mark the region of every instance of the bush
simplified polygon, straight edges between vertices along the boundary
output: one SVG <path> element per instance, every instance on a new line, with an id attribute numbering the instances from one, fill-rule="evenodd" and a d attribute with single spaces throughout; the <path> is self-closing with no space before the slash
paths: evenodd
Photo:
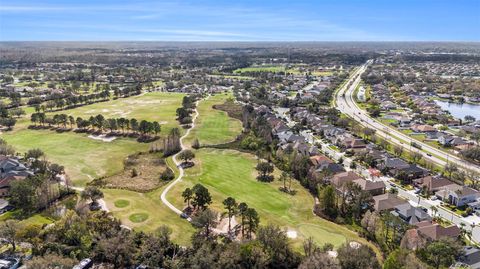
<path id="1" fill-rule="evenodd" d="M 175 176 L 173 172 L 170 168 L 168 168 L 163 172 L 162 173 L 160 177 L 161 180 L 168 181 L 172 180 L 176 177 Z"/>
<path id="2" fill-rule="evenodd" d="M 195 139 L 192 143 L 192 148 L 197 149 L 201 148 L 200 147 L 200 144 L 198 139 Z"/>
<path id="3" fill-rule="evenodd" d="M 138 172 L 134 167 L 131 172 L 131 176 L 132 178 L 138 176 Z"/>

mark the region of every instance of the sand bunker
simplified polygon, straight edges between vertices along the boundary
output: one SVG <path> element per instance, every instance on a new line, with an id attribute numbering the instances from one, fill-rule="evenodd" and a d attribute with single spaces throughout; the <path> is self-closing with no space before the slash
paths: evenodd
<path id="1" fill-rule="evenodd" d="M 296 239 L 297 237 L 297 232 L 293 230 L 289 230 L 288 232 L 287 230 L 287 237 L 292 239 Z"/>
<path id="2" fill-rule="evenodd" d="M 117 137 L 107 137 L 107 136 L 103 134 L 101 135 L 89 135 L 88 137 L 95 140 L 99 140 L 105 142 L 110 142 L 114 141 Z"/>

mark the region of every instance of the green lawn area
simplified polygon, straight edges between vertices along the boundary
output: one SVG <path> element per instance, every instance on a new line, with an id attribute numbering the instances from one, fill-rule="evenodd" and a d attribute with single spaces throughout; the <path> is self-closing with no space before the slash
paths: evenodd
<path id="1" fill-rule="evenodd" d="M 107 118 L 118 118 L 122 117 L 127 118 L 135 118 L 139 120 L 158 121 L 162 128 L 162 133 L 168 133 L 171 128 L 180 126 L 176 120 L 176 109 L 181 107 L 184 94 L 177 93 L 151 92 L 143 95 L 128 97 L 130 98 L 121 98 L 105 102 L 101 102 L 64 111 L 64 113 L 78 117 L 88 118 L 100 114 L 104 115 Z M 61 112 L 53 112 L 55 114 Z"/>
<path id="2" fill-rule="evenodd" d="M 233 71 L 233 73 L 238 74 L 249 72 L 281 72 L 285 71 L 285 67 L 283 66 L 269 66 L 265 65 L 267 66 L 253 66 L 244 68 L 240 68 Z"/>
<path id="3" fill-rule="evenodd" d="M 160 199 L 161 192 L 163 191 L 164 186 L 154 191 L 147 193 L 140 193 L 126 190 L 108 189 L 103 189 L 104 194 L 109 210 L 126 225 L 136 230 L 147 232 L 153 232 L 162 225 L 166 225 L 172 229 L 172 240 L 181 245 L 189 245 L 191 236 L 195 230 L 188 221 L 182 219 L 162 203 Z M 140 222 L 137 222 L 141 216 L 145 217 L 145 213 L 149 217 Z M 115 206 L 120 204 L 120 207 Z"/>
<path id="4" fill-rule="evenodd" d="M 223 212 L 222 200 L 231 195 L 239 202 L 245 202 L 258 211 L 261 218 L 261 224 L 276 224 L 286 229 L 296 231 L 298 235 L 297 239 L 292 240 L 297 251 L 301 249 L 303 240 L 311 236 L 318 244 L 331 243 L 337 247 L 347 240 L 365 241 L 356 234 L 346 228 L 315 216 L 312 212 L 314 201 L 313 197 L 296 181 L 292 181 L 292 188 L 298 192 L 293 197 L 278 190 L 283 184 L 278 180 L 271 183 L 261 183 L 256 180 L 255 159 L 253 155 L 231 150 L 201 149 L 196 151 L 196 165 L 186 171 L 186 177 L 170 191 L 166 198 L 179 208 L 186 206 L 181 197 L 181 193 L 186 187 L 190 187 L 199 182 L 207 187 L 212 195 L 213 201 L 212 208 L 219 212 Z"/>
<path id="5" fill-rule="evenodd" d="M 129 138 L 119 138 L 109 143 L 88 138 L 88 135 L 71 132 L 59 133 L 49 130 L 28 130 L 29 120 L 29 115 L 19 120 L 13 131 L 2 134 L 2 138 L 15 148 L 17 152 L 23 153 L 34 148 L 39 148 L 45 152 L 49 160 L 64 166 L 68 175 L 75 185 L 82 186 L 94 178 L 105 176 L 109 176 L 122 171 L 124 158 L 135 152 L 148 150 L 150 144 L 139 143 Z M 101 113 L 106 117 L 118 117 L 135 118 L 142 120 L 158 121 L 162 126 L 162 134 L 168 133 L 171 128 L 180 126 L 176 120 L 176 109 L 181 106 L 183 94 L 152 92 L 143 95 L 109 101 L 76 108 L 63 112 L 70 115 L 87 118 Z"/>
<path id="6" fill-rule="evenodd" d="M 190 133 L 190 135 L 184 140 L 187 144 L 192 142 L 196 138 L 198 139 L 201 145 L 208 145 L 225 143 L 234 140 L 241 131 L 242 129 L 242 124 L 239 120 L 231 118 L 223 111 L 214 109 L 212 106 L 216 104 L 223 104 L 227 98 L 231 97 L 231 94 L 220 94 L 211 96 L 206 100 L 200 101 L 198 108 L 199 115 L 195 122 L 196 126 Z"/>
<path id="7" fill-rule="evenodd" d="M 148 144 L 139 143 L 134 140 L 126 138 L 117 139 L 109 143 L 91 139 L 85 134 L 79 134 L 72 132 L 58 133 L 48 130 L 35 130 L 24 129 L 2 134 L 2 138 L 6 140 L 8 144 L 12 145 L 17 151 L 22 153 L 34 148 L 38 148 L 45 152 L 49 160 L 64 166 L 68 175 L 75 185 L 82 186 L 94 178 L 102 176 L 112 175 L 123 170 L 123 159 L 129 155 L 138 151 L 144 151 L 148 149 Z"/>

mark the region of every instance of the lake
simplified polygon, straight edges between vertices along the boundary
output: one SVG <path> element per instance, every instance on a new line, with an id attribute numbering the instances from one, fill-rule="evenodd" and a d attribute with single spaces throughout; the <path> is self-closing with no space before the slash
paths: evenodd
<path id="1" fill-rule="evenodd" d="M 463 120 L 466 115 L 469 115 L 474 117 L 478 120 L 480 120 L 480 105 L 471 104 L 463 103 L 465 104 L 447 102 L 445 101 L 435 100 L 435 103 L 441 107 L 442 109 L 450 112 L 452 116 L 456 118 L 461 119 Z"/>

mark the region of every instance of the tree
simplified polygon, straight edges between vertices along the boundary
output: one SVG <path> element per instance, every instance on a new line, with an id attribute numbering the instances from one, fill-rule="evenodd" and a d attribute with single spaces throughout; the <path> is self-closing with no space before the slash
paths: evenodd
<path id="1" fill-rule="evenodd" d="M 194 198 L 192 203 L 196 209 L 197 208 L 205 209 L 212 202 L 211 200 L 211 196 L 207 188 L 200 184 L 196 184 L 192 189 L 192 190 L 194 194 Z"/>
<path id="2" fill-rule="evenodd" d="M 254 208 L 248 208 L 245 213 L 245 214 L 247 221 L 248 238 L 252 238 L 252 234 L 256 231 L 259 225 L 260 221 L 260 219 L 257 212 Z"/>
<path id="3" fill-rule="evenodd" d="M 178 157 L 185 163 L 186 163 L 195 158 L 195 154 L 190 150 L 187 149 L 179 153 Z"/>
<path id="4" fill-rule="evenodd" d="M 412 153 L 411 154 L 412 159 L 415 164 L 418 164 L 420 160 L 421 160 L 423 156 L 420 152 L 416 151 Z"/>
<path id="5" fill-rule="evenodd" d="M 238 205 L 235 199 L 231 197 L 227 197 L 223 202 L 224 207 L 226 211 L 225 213 L 227 214 L 229 220 L 228 225 L 228 232 L 230 235 L 231 231 L 231 218 L 235 216 L 237 213 L 237 209 Z"/>
<path id="6" fill-rule="evenodd" d="M 403 151 L 403 147 L 401 146 L 394 146 L 393 150 L 396 156 L 400 157 L 402 155 Z"/>
<path id="7" fill-rule="evenodd" d="M 98 188 L 94 186 L 87 186 L 81 193 L 81 197 L 83 200 L 87 200 L 90 199 L 94 205 L 95 204 L 96 204 L 98 199 L 100 199 L 104 197 L 104 195 L 102 191 Z"/>
<path id="8" fill-rule="evenodd" d="M 428 263 L 432 265 L 437 269 L 443 266 L 447 267 L 451 265 L 455 260 L 455 258 L 459 256 L 462 252 L 462 246 L 455 240 L 448 238 L 443 238 L 433 242 L 428 245 L 425 249 L 425 255 Z"/>
<path id="9" fill-rule="evenodd" d="M 274 170 L 274 169 L 273 165 L 267 162 L 259 162 L 261 163 L 257 164 L 256 169 L 259 173 L 259 174 L 257 177 L 258 180 L 264 182 L 270 182 L 274 179 L 272 175 L 270 175 Z"/>
<path id="10" fill-rule="evenodd" d="M 259 228 L 256 234 L 258 240 L 269 255 L 270 257 L 269 268 L 297 268 L 300 262 L 300 257 L 291 249 L 289 240 L 286 234 L 282 229 L 277 226 L 269 225 Z"/>
<path id="11" fill-rule="evenodd" d="M 282 191 L 289 193 L 291 192 L 291 182 L 292 178 L 286 171 L 282 172 L 280 179 L 283 182 L 283 186 Z M 288 180 L 289 184 L 288 188 L 287 189 L 286 183 Z"/>
<path id="12" fill-rule="evenodd" d="M 38 149 L 31 149 L 26 152 L 25 157 L 25 158 L 30 159 L 28 158 L 32 158 L 36 160 L 37 160 L 41 157 L 45 155 L 43 151 L 37 148 Z"/>
<path id="13" fill-rule="evenodd" d="M 42 256 L 35 256 L 30 260 L 26 262 L 27 268 L 48 269 L 52 268 L 63 269 L 69 269 L 74 267 L 78 262 L 77 260 L 64 256 L 52 253 L 48 253 Z"/>
<path id="14" fill-rule="evenodd" d="M 206 238 L 210 236 L 212 228 L 216 226 L 217 222 L 218 214 L 210 209 L 206 208 L 197 214 L 192 218 L 192 223 L 195 227 L 203 229 L 203 232 Z"/>
<path id="15" fill-rule="evenodd" d="M 201 148 L 200 147 L 200 143 L 198 139 L 196 137 L 192 143 L 192 148 L 197 149 Z"/>
<path id="16" fill-rule="evenodd" d="M 8 243 L 12 245 L 12 252 L 16 252 L 17 232 L 20 228 L 20 225 L 18 221 L 9 219 L 1 223 L 0 224 L 0 238 L 1 238 L 5 239 Z"/>
<path id="17" fill-rule="evenodd" d="M 361 245 L 357 243 L 352 243 L 348 242 L 342 245 L 338 250 L 338 259 L 342 269 L 356 269 L 360 268 L 379 269 L 380 267 L 379 263 L 372 249 L 365 245 Z"/>
<path id="18" fill-rule="evenodd" d="M 337 214 L 336 199 L 336 192 L 333 186 L 329 185 L 325 187 L 319 192 L 319 199 L 321 210 L 328 216 L 332 218 Z"/>
<path id="19" fill-rule="evenodd" d="M 190 202 L 192 199 L 194 195 L 193 191 L 189 188 L 186 188 L 182 193 L 182 197 L 184 198 L 184 202 L 188 203 L 187 204 L 187 207 L 190 207 Z"/>
<path id="20" fill-rule="evenodd" d="M 474 117 L 470 115 L 466 115 L 464 118 L 465 121 L 468 122 L 474 122 L 476 120 L 475 117 Z"/>
<path id="21" fill-rule="evenodd" d="M 242 237 L 244 236 L 245 228 L 245 224 L 246 214 L 248 209 L 248 205 L 245 203 L 243 202 L 238 205 L 238 212 L 241 217 L 241 222 L 242 230 L 241 228 L 242 236 Z"/>
<path id="22" fill-rule="evenodd" d="M 326 253 L 318 251 L 317 251 L 303 259 L 302 263 L 300 264 L 298 268 L 301 269 L 341 269 L 341 268 L 337 260 Z"/>

